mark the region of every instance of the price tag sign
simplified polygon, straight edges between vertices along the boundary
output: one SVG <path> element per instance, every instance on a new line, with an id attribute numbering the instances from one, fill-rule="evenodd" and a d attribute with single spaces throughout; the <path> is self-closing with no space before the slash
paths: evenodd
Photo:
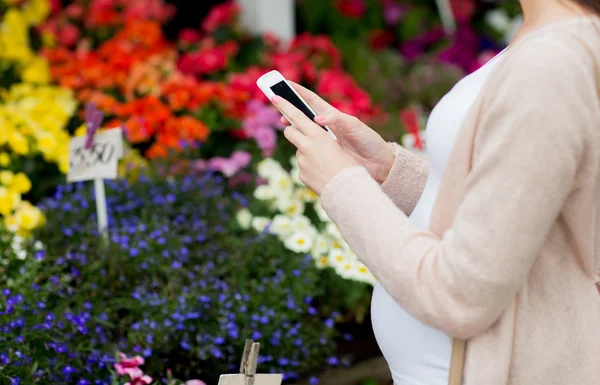
<path id="1" fill-rule="evenodd" d="M 86 137 L 76 137 L 71 139 L 70 144 L 68 182 L 74 182 L 98 179 L 116 179 L 118 172 L 118 161 L 123 155 L 123 142 L 122 129 L 116 128 L 97 133 L 94 137 L 93 143 L 89 149 L 85 148 Z"/>
<path id="2" fill-rule="evenodd" d="M 254 374 L 254 385 L 282 385 L 282 374 Z M 247 376 L 243 374 L 228 374 L 226 375 L 221 375 L 219 380 L 218 385 L 247 385 Z"/>

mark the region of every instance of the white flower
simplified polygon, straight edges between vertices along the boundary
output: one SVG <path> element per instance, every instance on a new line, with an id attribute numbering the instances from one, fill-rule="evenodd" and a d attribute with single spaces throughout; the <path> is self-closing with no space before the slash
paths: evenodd
<path id="1" fill-rule="evenodd" d="M 267 158 L 259 162 L 257 171 L 259 176 L 265 179 L 269 180 L 278 174 L 285 172 L 282 167 L 278 162 L 271 158 Z"/>
<path id="2" fill-rule="evenodd" d="M 511 21 L 508 15 L 504 10 L 500 9 L 495 9 L 486 13 L 485 18 L 486 22 L 493 28 L 499 32 L 506 33 L 510 27 Z"/>
<path id="3" fill-rule="evenodd" d="M 315 202 L 318 198 L 317 194 L 312 190 L 308 188 L 300 188 L 295 191 L 295 194 L 294 194 L 296 198 L 305 202 Z"/>
<path id="4" fill-rule="evenodd" d="M 338 267 L 346 265 L 349 261 L 346 251 L 340 248 L 334 248 L 330 250 L 328 258 L 329 260 L 329 264 L 336 269 L 337 272 L 338 268 Z"/>
<path id="5" fill-rule="evenodd" d="M 298 167 L 293 167 L 290 173 L 292 179 L 297 185 L 301 186 L 305 186 L 305 185 L 301 180 L 299 175 L 299 171 L 300 171 Z"/>
<path id="6" fill-rule="evenodd" d="M 361 263 L 357 263 L 359 264 L 355 264 L 353 274 L 352 274 L 354 279 L 361 282 L 367 283 L 373 285 L 375 284 L 376 280 L 375 276 L 370 272 L 366 266 Z"/>
<path id="7" fill-rule="evenodd" d="M 331 246 L 330 240 L 325 235 L 319 234 L 315 237 L 315 239 L 312 250 L 312 255 L 316 257 L 316 256 L 320 256 L 328 253 Z"/>
<path id="8" fill-rule="evenodd" d="M 287 173 L 283 172 L 272 177 L 269 181 L 269 187 L 273 190 L 275 195 L 279 197 L 288 197 L 292 195 L 294 187 L 293 182 L 290 176 Z"/>
<path id="9" fill-rule="evenodd" d="M 331 220 L 323 208 L 320 202 L 321 201 L 314 203 L 314 209 L 318 216 L 321 221 L 326 222 L 331 222 Z"/>
<path id="10" fill-rule="evenodd" d="M 312 247 L 313 241 L 313 236 L 310 232 L 296 231 L 289 237 L 285 241 L 285 245 L 288 249 L 298 253 L 305 253 L 309 252 Z"/>
<path id="11" fill-rule="evenodd" d="M 252 228 L 253 228 L 258 232 L 263 232 L 270 222 L 269 218 L 261 217 L 254 217 L 251 222 Z"/>
<path id="12" fill-rule="evenodd" d="M 310 219 L 305 216 L 301 215 L 292 218 L 292 224 L 294 231 L 303 232 L 309 232 L 315 234 L 316 234 L 316 230 L 310 221 Z"/>
<path id="13" fill-rule="evenodd" d="M 41 241 L 37 240 L 35 241 L 33 246 L 35 251 L 38 251 L 43 250 L 43 245 Z"/>
<path id="14" fill-rule="evenodd" d="M 270 185 L 259 185 L 254 192 L 254 197 L 259 200 L 263 201 L 273 199 L 275 196 L 275 191 L 272 189 Z"/>
<path id="15" fill-rule="evenodd" d="M 278 215 L 274 217 L 274 218 L 270 227 L 270 232 L 279 236 L 285 237 L 291 234 L 293 230 L 292 222 L 290 218 L 286 216 L 282 215 Z"/>
<path id="16" fill-rule="evenodd" d="M 12 249 L 17 259 L 22 260 L 26 259 L 27 255 L 27 252 L 24 246 L 24 239 L 17 235 L 13 237 L 11 244 Z"/>
<path id="17" fill-rule="evenodd" d="M 329 260 L 327 256 L 326 255 L 322 255 L 315 258 L 315 264 L 317 268 L 322 269 L 329 267 Z"/>
<path id="18" fill-rule="evenodd" d="M 251 226 L 253 217 L 249 210 L 245 208 L 240 210 L 239 210 L 236 216 L 238 223 L 243 229 L 248 230 Z"/>
<path id="19" fill-rule="evenodd" d="M 279 197 L 276 203 L 276 206 L 278 210 L 288 216 L 292 217 L 301 216 L 304 212 L 305 206 L 304 202 L 298 199 L 287 197 Z"/>

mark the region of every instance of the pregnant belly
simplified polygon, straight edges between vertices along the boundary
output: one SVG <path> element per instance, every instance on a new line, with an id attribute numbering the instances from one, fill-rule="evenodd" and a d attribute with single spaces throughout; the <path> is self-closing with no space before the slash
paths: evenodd
<path id="1" fill-rule="evenodd" d="M 378 282 L 374 289 L 371 308 L 373 329 L 379 346 L 391 370 L 395 385 L 447 385 L 451 354 L 451 340 L 445 333 L 422 323 L 411 316 L 401 308 L 383 287 Z"/>

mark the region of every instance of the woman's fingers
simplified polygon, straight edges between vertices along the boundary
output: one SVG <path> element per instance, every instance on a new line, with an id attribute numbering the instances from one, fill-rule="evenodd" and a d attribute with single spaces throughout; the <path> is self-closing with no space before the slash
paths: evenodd
<path id="1" fill-rule="evenodd" d="M 289 81 L 292 86 L 309 105 L 319 114 L 325 114 L 330 112 L 336 109 L 315 93 L 300 85 L 296 83 Z"/>
<path id="2" fill-rule="evenodd" d="M 289 142 L 292 143 L 295 147 L 299 149 L 304 148 L 304 145 L 306 140 L 306 136 L 295 127 L 293 126 L 287 126 L 284 130 L 284 135 Z"/>
<path id="3" fill-rule="evenodd" d="M 275 96 L 271 99 L 273 103 L 294 127 L 296 127 L 303 135 L 318 135 L 325 132 L 302 112 L 289 102 L 280 96 Z"/>

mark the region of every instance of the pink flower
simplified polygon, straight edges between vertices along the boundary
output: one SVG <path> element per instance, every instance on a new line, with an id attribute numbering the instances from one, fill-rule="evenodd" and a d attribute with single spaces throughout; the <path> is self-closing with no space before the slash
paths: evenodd
<path id="1" fill-rule="evenodd" d="M 241 7 L 236 2 L 232 1 L 228 1 L 223 4 L 213 7 L 207 16 L 202 23 L 202 29 L 206 32 L 213 32 L 219 28 L 219 27 L 224 26 L 231 24 L 235 21 L 241 10 Z"/>
<path id="2" fill-rule="evenodd" d="M 198 42 L 200 40 L 201 36 L 199 32 L 193 29 L 189 28 L 185 28 L 180 32 L 179 36 L 179 40 L 184 43 L 190 44 Z"/>
<path id="3" fill-rule="evenodd" d="M 74 3 L 65 8 L 65 13 L 68 17 L 73 19 L 77 19 L 81 18 L 84 12 L 82 5 Z"/>
<path id="4" fill-rule="evenodd" d="M 222 172 L 225 176 L 230 177 L 234 175 L 240 170 L 248 166 L 251 160 L 251 156 L 248 152 L 242 151 L 235 151 L 230 158 L 219 157 L 215 157 L 207 161 L 207 163 L 201 160 L 196 162 L 195 169 L 200 171 L 208 168 L 214 171 Z"/>
<path id="5" fill-rule="evenodd" d="M 206 385 L 203 381 L 195 379 L 191 380 L 189 380 L 184 384 L 187 385 Z"/>
<path id="6" fill-rule="evenodd" d="M 61 45 L 69 47 L 73 46 L 78 40 L 80 35 L 79 29 L 75 26 L 71 24 L 67 24 L 59 31 L 58 36 L 58 40 Z"/>
<path id="7" fill-rule="evenodd" d="M 388 25 L 396 25 L 404 15 L 408 9 L 405 5 L 401 5 L 393 1 L 389 2 L 385 5 L 384 12 L 384 19 Z"/>
<path id="8" fill-rule="evenodd" d="M 274 129 L 270 128 L 264 128 L 259 130 L 259 131 L 255 133 L 254 138 L 259 146 L 263 151 L 263 155 L 269 157 L 267 156 L 272 156 L 273 152 L 275 148 L 277 137 Z"/>

